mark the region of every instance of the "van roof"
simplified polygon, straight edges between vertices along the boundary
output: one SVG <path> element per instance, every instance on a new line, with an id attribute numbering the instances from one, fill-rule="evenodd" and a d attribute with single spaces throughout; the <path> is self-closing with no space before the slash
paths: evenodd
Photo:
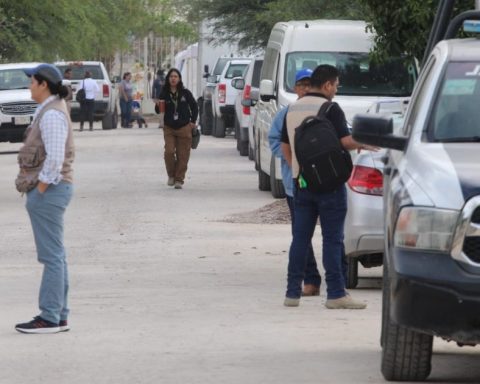
<path id="1" fill-rule="evenodd" d="M 279 45 L 288 51 L 339 51 L 339 46 L 341 46 L 341 51 L 358 52 L 369 52 L 373 46 L 373 34 L 366 31 L 366 25 L 365 21 L 348 20 L 323 20 L 311 20 L 280 22 L 276 23 L 272 30 L 268 44 Z"/>

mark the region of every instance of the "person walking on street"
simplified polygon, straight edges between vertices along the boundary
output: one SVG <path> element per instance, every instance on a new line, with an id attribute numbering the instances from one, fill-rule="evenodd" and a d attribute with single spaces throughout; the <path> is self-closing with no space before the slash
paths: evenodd
<path id="1" fill-rule="evenodd" d="M 65 100 L 69 114 L 71 113 L 71 103 L 73 99 L 73 90 L 71 84 L 72 73 L 72 69 L 69 67 L 67 67 L 64 72 L 64 84 L 67 88 L 69 93 Z"/>
<path id="2" fill-rule="evenodd" d="M 131 78 L 132 76 L 130 72 L 125 72 L 123 78 L 119 86 L 120 105 L 121 113 L 121 126 L 124 128 L 132 128 L 131 118 L 131 114 L 133 95 L 133 87 L 131 83 Z"/>
<path id="3" fill-rule="evenodd" d="M 183 86 L 181 75 L 177 69 L 171 68 L 167 73 L 165 85 L 160 96 L 160 100 L 165 102 L 164 121 L 164 137 L 165 145 L 164 156 L 165 164 L 168 176 L 168 185 L 173 186 L 177 189 L 181 189 L 184 183 L 185 176 L 187 169 L 192 143 L 192 131 L 196 126 L 196 122 L 198 115 L 198 105 L 191 92 Z"/>
<path id="4" fill-rule="evenodd" d="M 322 249 L 323 264 L 325 271 L 325 279 L 327 286 L 327 298 L 325 306 L 329 309 L 362 309 L 366 307 L 365 303 L 355 300 L 346 292 L 342 261 L 343 255 L 344 225 L 347 209 L 346 186 L 342 184 L 332 192 L 313 192 L 302 186 L 299 178 L 300 174 L 300 168 L 295 152 L 295 130 L 307 116 L 316 116 L 320 108 L 325 102 L 332 100 L 336 93 L 339 82 L 339 72 L 333 65 L 319 65 L 311 75 L 311 87 L 308 93 L 289 107 L 286 118 L 286 124 L 282 131 L 282 150 L 287 162 L 291 165 L 294 182 L 294 212 L 295 218 L 292 243 L 290 247 L 288 269 L 286 297 L 284 302 L 284 306 L 299 306 L 301 291 L 301 285 L 304 278 L 308 252 L 318 219 L 321 225 L 323 242 Z M 326 113 L 326 118 L 330 120 L 342 145 L 345 150 L 362 149 L 377 149 L 362 145 L 353 140 L 348 129 L 344 112 L 337 103 L 332 103 Z"/>
<path id="5" fill-rule="evenodd" d="M 165 77 L 163 69 L 159 69 L 156 74 L 156 78 L 153 83 L 152 92 L 152 98 L 156 106 L 157 105 L 158 105 L 161 93 L 165 83 Z M 160 115 L 160 119 L 159 128 L 163 128 L 163 118 L 164 120 L 163 113 Z"/>
<path id="6" fill-rule="evenodd" d="M 20 170 L 16 180 L 17 191 L 26 193 L 26 206 L 32 226 L 36 247 L 38 260 L 43 266 L 43 273 L 40 287 L 39 300 L 40 314 L 29 322 L 17 324 L 15 328 L 18 332 L 35 334 L 54 333 L 69 330 L 68 321 L 68 298 L 69 283 L 64 238 L 64 213 L 73 195 L 72 174 L 72 165 L 75 155 L 72 125 L 64 99 L 68 94 L 68 90 L 62 83 L 62 73 L 52 64 L 41 64 L 36 67 L 23 70 L 31 79 L 30 89 L 32 98 L 38 105 L 31 125 L 27 130 L 23 146 L 19 151 L 18 158 Z"/>
<path id="7" fill-rule="evenodd" d="M 85 100 L 81 104 L 81 110 L 80 131 L 83 131 L 85 121 L 89 121 L 89 130 L 92 131 L 93 129 L 94 114 L 95 104 L 95 94 L 101 91 L 96 81 L 91 78 L 92 76 L 90 71 L 85 71 L 85 76 L 81 83 L 79 83 L 79 90 L 84 88 L 85 94 Z"/>
<path id="8" fill-rule="evenodd" d="M 288 105 L 276 113 L 268 136 L 270 148 L 272 152 L 275 156 L 280 158 L 282 175 L 282 181 L 285 191 L 287 204 L 290 212 L 292 227 L 292 235 L 295 219 L 294 210 L 293 187 L 293 182 L 291 169 L 284 156 L 282 151 L 281 144 L 282 130 L 288 109 Z M 318 296 L 320 292 L 321 277 L 318 270 L 311 242 L 308 247 L 307 258 L 302 296 Z M 306 95 L 310 88 L 310 78 L 313 71 L 307 68 L 299 70 L 296 74 L 294 90 L 299 99 Z"/>

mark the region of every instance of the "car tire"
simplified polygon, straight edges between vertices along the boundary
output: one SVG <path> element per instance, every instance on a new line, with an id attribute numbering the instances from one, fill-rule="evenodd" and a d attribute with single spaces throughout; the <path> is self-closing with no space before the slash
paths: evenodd
<path id="1" fill-rule="evenodd" d="M 211 103 L 207 104 L 204 100 L 203 105 L 203 112 L 201 116 L 201 131 L 203 135 L 212 135 L 213 129 L 213 116 L 211 108 Z M 210 109 L 207 107 L 210 106 Z"/>
<path id="2" fill-rule="evenodd" d="M 102 120 L 102 129 L 105 130 L 109 130 L 114 128 L 115 113 L 108 111 L 105 115 Z"/>
<path id="3" fill-rule="evenodd" d="M 216 116 L 215 119 L 215 128 L 213 134 L 214 137 L 220 138 L 224 138 L 225 136 L 225 122 L 221 116 Z"/>
<path id="4" fill-rule="evenodd" d="M 271 189 L 270 180 L 270 176 L 263 172 L 260 165 L 260 155 L 261 154 L 257 153 L 258 157 L 258 186 L 259 190 L 264 191 L 268 191 Z"/>
<path id="5" fill-rule="evenodd" d="M 350 257 L 346 256 L 347 260 L 347 266 L 346 287 L 348 289 L 353 289 L 357 287 L 358 283 L 358 266 L 359 262 L 357 258 L 355 257 Z"/>
<path id="6" fill-rule="evenodd" d="M 275 155 L 274 157 L 272 153 L 270 168 L 270 181 L 271 193 L 274 198 L 285 198 L 286 195 L 282 180 L 277 180 L 275 176 L 276 174 L 276 166 Z"/>
<path id="7" fill-rule="evenodd" d="M 248 159 L 252 161 L 256 160 L 255 159 L 254 154 L 254 150 L 251 146 L 249 142 L 248 145 Z"/>
<path id="8" fill-rule="evenodd" d="M 381 371 L 385 379 L 389 381 L 423 381 L 428 377 L 431 371 L 431 361 L 433 345 L 433 336 L 417 332 L 398 325 L 392 322 L 390 315 L 390 286 L 387 267 L 384 266 L 383 280 L 382 317 L 382 331 L 381 342 L 382 346 Z"/>

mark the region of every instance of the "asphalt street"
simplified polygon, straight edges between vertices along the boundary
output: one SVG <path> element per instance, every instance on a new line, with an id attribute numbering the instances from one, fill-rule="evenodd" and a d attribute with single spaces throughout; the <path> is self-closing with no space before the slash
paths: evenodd
<path id="1" fill-rule="evenodd" d="M 320 297 L 304 298 L 298 308 L 283 307 L 290 232 L 289 224 L 256 224 L 227 222 L 225 218 L 233 214 L 253 211 L 273 202 L 271 195 L 257 190 L 257 175 L 247 158 L 238 156 L 232 136 L 222 139 L 202 137 L 199 148 L 192 153 L 184 190 L 176 190 L 166 185 L 167 178 L 163 162 L 163 131 L 154 127 L 103 131 L 97 123 L 94 131 L 76 132 L 75 194 L 66 216 L 65 235 L 70 271 L 70 332 L 51 335 L 25 335 L 14 331 L 14 325 L 37 315 L 37 297 L 42 268 L 36 259 L 32 232 L 22 197 L 16 191 L 13 183 L 17 171 L 15 151 L 20 145 L 0 142 L 0 384 L 56 383 L 67 384 L 195 384 L 383 383 L 380 368 L 381 269 L 361 270 L 360 287 L 350 293 L 369 304 L 366 310 L 326 310 L 324 285 Z M 431 382 L 480 383 L 479 348 L 458 346 L 435 339 Z M 318 232 L 315 241 L 316 253 L 320 255 L 321 240 Z"/>

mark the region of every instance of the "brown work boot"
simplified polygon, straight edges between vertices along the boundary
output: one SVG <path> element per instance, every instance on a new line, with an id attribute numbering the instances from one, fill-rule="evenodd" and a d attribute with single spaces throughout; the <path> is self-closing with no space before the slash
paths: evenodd
<path id="1" fill-rule="evenodd" d="M 331 309 L 365 309 L 367 305 L 365 303 L 358 301 L 354 300 L 350 295 L 346 295 L 346 296 L 336 299 L 327 299 L 326 303 L 325 304 L 326 308 Z"/>
<path id="2" fill-rule="evenodd" d="M 302 292 L 302 296 L 319 296 L 320 294 L 320 287 L 313 284 L 304 284 L 303 290 Z"/>

